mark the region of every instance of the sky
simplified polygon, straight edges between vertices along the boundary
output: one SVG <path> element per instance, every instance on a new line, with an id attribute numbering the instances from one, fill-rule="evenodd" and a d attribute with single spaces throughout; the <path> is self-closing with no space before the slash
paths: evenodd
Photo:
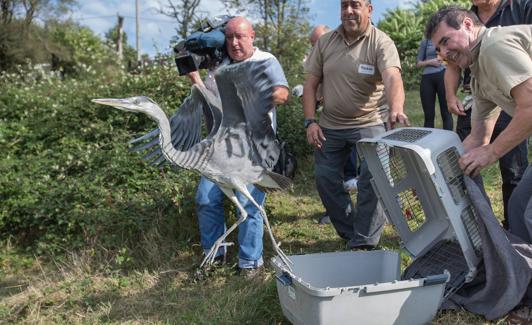
<path id="1" fill-rule="evenodd" d="M 135 0 L 87 0 L 79 1 L 80 5 L 72 15 L 72 19 L 90 28 L 97 34 L 103 38 L 106 32 L 117 24 L 117 14 L 124 16 L 124 30 L 127 35 L 129 45 L 135 48 L 136 23 L 135 18 Z M 176 22 L 170 18 L 157 12 L 161 2 L 166 4 L 166 0 L 139 0 L 140 24 L 140 43 L 141 53 L 145 53 L 152 57 L 158 52 L 168 52 L 170 48 L 170 39 L 176 35 Z M 339 25 L 340 1 L 336 0 L 309 0 L 311 24 L 326 24 L 333 28 Z M 386 10 L 405 5 L 408 0 L 372 0 L 374 10 L 371 18 L 376 23 L 380 20 Z M 227 13 L 218 0 L 203 0 L 200 8 L 203 14 L 212 16 Z"/>

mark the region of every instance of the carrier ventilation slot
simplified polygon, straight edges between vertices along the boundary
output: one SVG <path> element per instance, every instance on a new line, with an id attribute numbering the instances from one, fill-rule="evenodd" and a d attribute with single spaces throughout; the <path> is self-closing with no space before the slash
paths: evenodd
<path id="1" fill-rule="evenodd" d="M 461 219 L 465 227 L 469 238 L 472 244 L 475 249 L 475 253 L 479 258 L 482 253 L 482 243 L 479 231 L 478 223 L 478 219 L 475 213 L 475 211 L 470 204 L 466 209 L 464 209 L 461 215 Z"/>
<path id="2" fill-rule="evenodd" d="M 455 204 L 459 204 L 464 198 L 468 198 L 465 192 L 465 186 L 463 173 L 458 164 L 459 156 L 458 152 L 455 147 L 451 147 L 440 154 L 437 158 L 437 162 L 441 170 L 446 183 L 451 193 L 451 195 Z"/>
<path id="3" fill-rule="evenodd" d="M 400 154 L 400 150 L 389 146 L 385 144 L 379 143 L 377 146 L 376 150 L 379 160 L 380 161 L 385 174 L 391 187 L 394 187 L 407 177 L 407 171 L 403 160 Z"/>
<path id="4" fill-rule="evenodd" d="M 397 199 L 399 204 L 403 215 L 410 231 L 413 232 L 417 231 L 426 221 L 426 216 L 423 208 L 414 188 L 410 188 L 397 194 Z"/>
<path id="5" fill-rule="evenodd" d="M 412 129 L 408 128 L 403 128 L 398 131 L 383 137 L 383 139 L 399 141 L 413 143 L 431 133 L 431 131 L 425 130 Z"/>

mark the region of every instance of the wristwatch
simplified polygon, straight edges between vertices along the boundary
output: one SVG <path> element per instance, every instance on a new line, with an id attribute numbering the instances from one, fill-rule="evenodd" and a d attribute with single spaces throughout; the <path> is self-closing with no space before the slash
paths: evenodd
<path id="1" fill-rule="evenodd" d="M 306 130 L 312 123 L 317 123 L 317 120 L 315 119 L 305 119 L 304 122 L 304 126 Z"/>

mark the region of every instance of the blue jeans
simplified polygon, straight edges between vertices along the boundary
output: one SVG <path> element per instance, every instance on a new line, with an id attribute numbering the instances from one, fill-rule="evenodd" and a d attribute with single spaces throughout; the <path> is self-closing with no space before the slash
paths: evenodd
<path id="1" fill-rule="evenodd" d="M 202 176 L 200 180 L 196 194 L 196 206 L 202 247 L 207 254 L 215 242 L 226 230 L 224 211 L 223 204 L 225 195 L 217 185 L 206 178 Z M 239 260 L 239 268 L 256 268 L 263 264 L 262 254 L 263 248 L 263 219 L 258 209 L 244 196 L 240 193 L 237 193 L 237 198 L 248 214 L 247 218 L 238 228 Z M 262 206 L 265 199 L 265 194 L 252 185 L 248 185 L 247 189 L 258 204 Z M 215 256 L 225 254 L 225 247 L 221 247 Z M 240 212 L 237 208 L 237 216 L 240 217 Z"/>
<path id="2" fill-rule="evenodd" d="M 322 128 L 326 140 L 324 142 L 321 150 L 315 148 L 315 177 L 318 192 L 328 215 L 339 236 L 347 240 L 347 249 L 365 245 L 376 246 L 380 240 L 380 236 L 384 226 L 385 218 L 384 213 L 370 183 L 371 175 L 365 161 L 360 162 L 360 173 L 358 182 L 357 203 L 354 207 L 350 196 L 343 187 L 344 167 L 348 155 L 352 153 L 352 149 L 361 138 L 372 137 L 384 133 L 384 125 L 378 125 L 369 127 L 337 130 Z"/>

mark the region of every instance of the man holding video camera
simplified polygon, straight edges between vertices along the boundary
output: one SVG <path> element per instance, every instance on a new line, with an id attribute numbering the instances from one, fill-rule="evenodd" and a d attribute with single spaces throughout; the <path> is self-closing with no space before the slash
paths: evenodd
<path id="1" fill-rule="evenodd" d="M 235 17 L 228 21 L 225 27 L 225 46 L 229 57 L 224 59 L 220 65 L 239 63 L 247 60 L 268 61 L 271 66 L 266 71 L 274 82 L 273 97 L 274 104 L 278 105 L 286 102 L 289 94 L 287 81 L 281 66 L 275 57 L 269 53 L 261 51 L 254 46 L 255 33 L 251 24 L 245 17 Z M 201 245 L 207 254 L 214 243 L 225 231 L 225 226 L 223 202 L 225 196 L 219 187 L 214 183 L 202 176 L 196 194 L 196 206 L 200 231 Z M 257 274 L 263 263 L 262 255 L 263 247 L 262 239 L 263 235 L 263 218 L 254 205 L 241 194 L 236 195 L 248 214 L 247 219 L 239 227 L 238 239 L 239 247 L 239 255 L 238 266 L 241 273 L 247 277 L 251 277 Z M 214 70 L 210 69 L 204 83 L 197 70 L 187 74 L 193 84 L 203 85 L 214 93 L 219 94 L 214 79 Z M 265 194 L 250 183 L 247 188 L 257 203 L 263 205 L 265 198 Z M 217 254 L 216 260 L 222 264 L 225 260 L 225 247 L 221 247 Z M 275 109 L 270 114 L 274 131 L 276 127 Z"/>

